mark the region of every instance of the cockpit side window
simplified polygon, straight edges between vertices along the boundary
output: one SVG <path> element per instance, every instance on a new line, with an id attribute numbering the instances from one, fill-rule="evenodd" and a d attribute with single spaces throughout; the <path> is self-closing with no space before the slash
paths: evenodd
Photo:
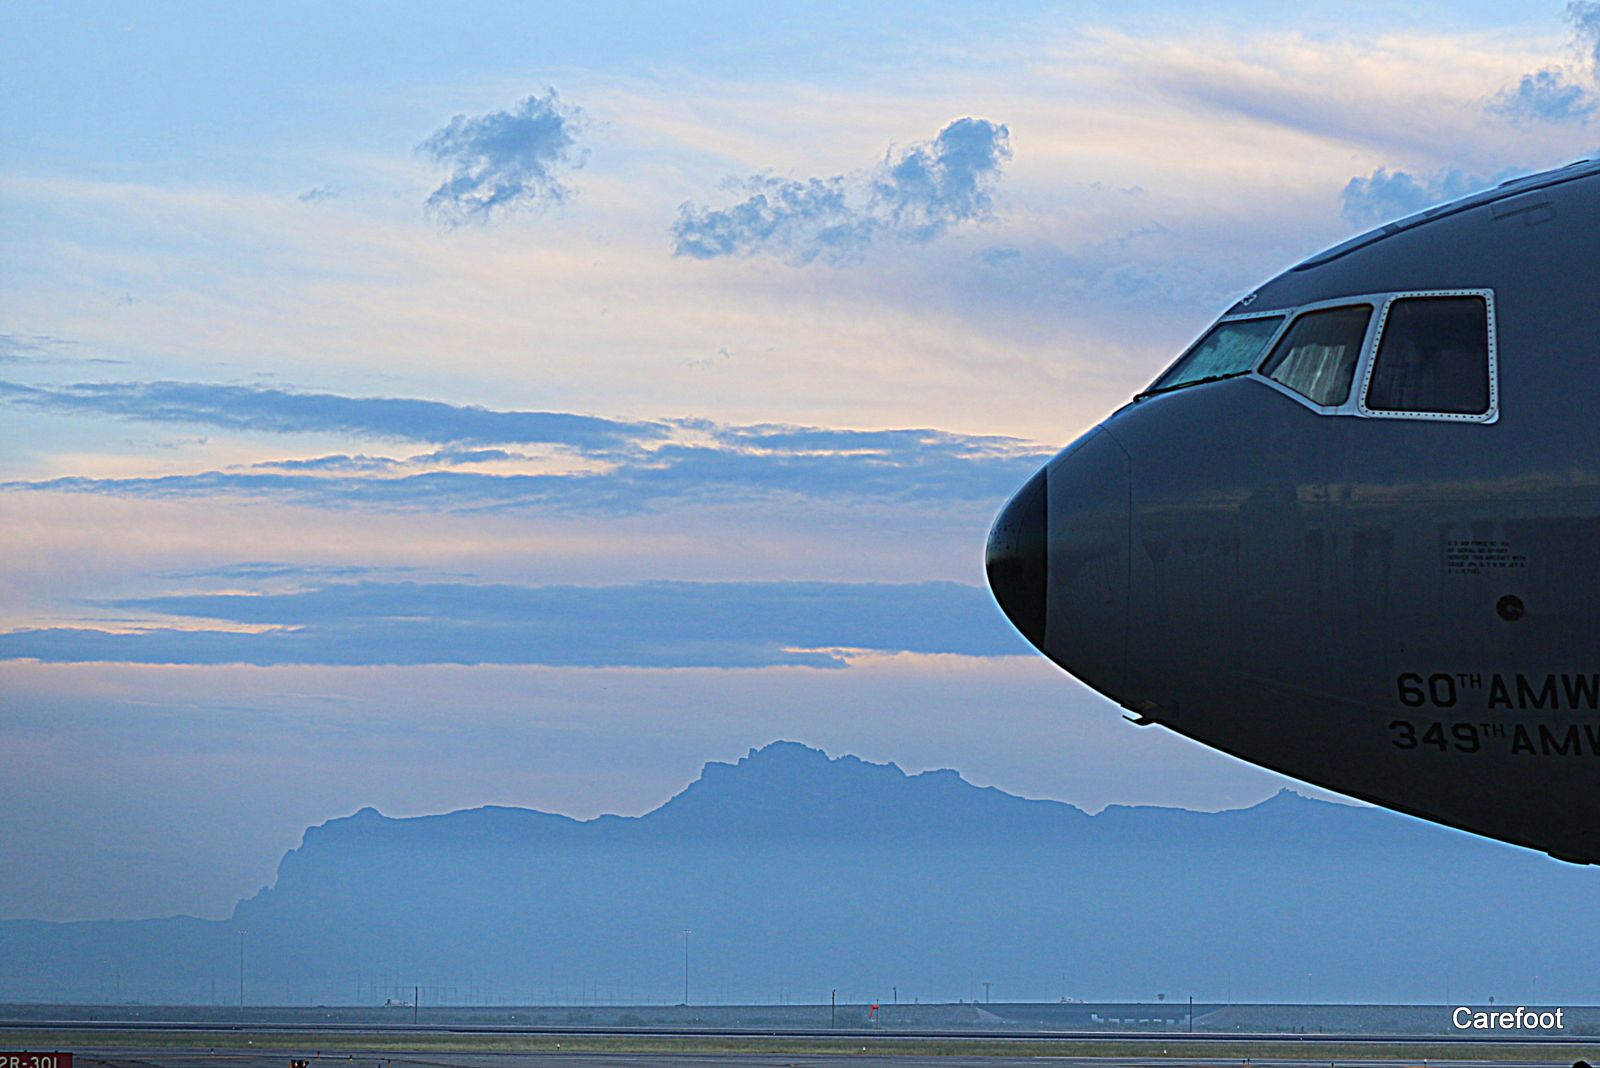
<path id="1" fill-rule="evenodd" d="M 1259 318 L 1227 320 L 1218 324 L 1198 341 L 1141 396 L 1177 388 L 1244 374 L 1250 371 L 1285 318 L 1279 315 Z"/>
<path id="2" fill-rule="evenodd" d="M 1371 305 L 1357 305 L 1309 312 L 1297 317 L 1261 369 L 1261 373 L 1321 406 L 1338 406 L 1348 399 L 1372 313 Z"/>
<path id="3" fill-rule="evenodd" d="M 1387 308 L 1376 353 L 1363 401 L 1366 410 L 1385 413 L 1415 413 L 1454 416 L 1483 416 L 1492 408 L 1491 351 L 1488 301 L 1480 295 L 1442 295 L 1397 298 Z"/>

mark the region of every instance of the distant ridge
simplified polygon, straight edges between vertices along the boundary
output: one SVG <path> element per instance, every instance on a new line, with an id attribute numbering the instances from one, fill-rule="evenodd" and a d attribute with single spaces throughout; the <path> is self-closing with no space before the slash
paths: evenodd
<path id="1" fill-rule="evenodd" d="M 1538 975 L 1538 997 L 1549 1004 L 1600 1000 L 1600 874 L 1377 810 L 1310 799 L 1288 790 L 1249 808 L 1216 813 L 1114 805 L 1093 816 L 1065 802 L 1030 800 L 968 783 L 950 769 L 908 775 L 897 766 L 829 755 L 796 742 L 774 742 L 730 763 L 707 763 L 699 779 L 649 814 L 584 820 L 519 808 L 489 807 L 397 820 L 369 807 L 311 828 L 282 861 L 274 885 L 239 903 L 229 922 L 186 919 L 80 923 L 0 922 L 0 1000 L 100 1000 L 112 975 L 143 1000 L 207 1001 L 214 980 L 235 982 L 239 931 L 246 933 L 251 1001 L 348 1002 L 392 986 L 495 990 L 535 1003 L 582 985 L 625 1001 L 681 1001 L 683 931 L 693 930 L 691 988 L 707 1001 L 818 1000 L 835 988 L 867 1001 L 890 993 L 926 1001 L 966 998 L 979 978 L 994 983 L 995 1000 L 1056 999 L 1064 987 L 1084 998 L 1142 1000 L 1161 992 L 1204 1000 L 1305 1000 L 1308 986 L 1319 1001 L 1434 1001 L 1444 996 L 1515 1001 Z"/>

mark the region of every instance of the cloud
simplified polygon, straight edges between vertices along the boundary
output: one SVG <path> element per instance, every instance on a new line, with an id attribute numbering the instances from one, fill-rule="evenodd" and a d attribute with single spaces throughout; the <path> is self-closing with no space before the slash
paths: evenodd
<path id="1" fill-rule="evenodd" d="M 992 217 L 992 189 L 1011 153 L 1007 126 L 969 117 L 950 122 L 933 140 L 912 145 L 897 155 L 892 148 L 876 168 L 860 174 L 790 180 L 759 174 L 731 187 L 748 195 L 728 208 L 712 209 L 685 203 L 674 226 L 675 254 L 699 259 L 767 254 L 799 267 L 820 258 L 835 265 L 850 262 L 880 239 L 928 242 L 959 224 Z"/>
<path id="2" fill-rule="evenodd" d="M 1503 90 L 1491 101 L 1490 110 L 1519 121 L 1577 122 L 1585 120 L 1596 111 L 1597 103 L 1595 94 L 1587 87 L 1570 80 L 1565 72 L 1555 68 L 1546 68 L 1532 74 L 1524 75 L 1514 89 Z"/>
<path id="3" fill-rule="evenodd" d="M 1000 656 L 1027 652 L 980 587 L 944 582 L 904 584 L 800 582 L 655 582 L 596 587 L 357 581 L 275 593 L 184 594 L 113 601 L 107 607 L 174 618 L 184 623 L 117 632 L 86 627 L 29 629 L 0 634 L 0 659 L 178 664 L 329 665 L 499 664 L 595 667 L 844 667 L 837 650 Z"/>
<path id="4" fill-rule="evenodd" d="M 571 193 L 559 177 L 564 169 L 579 167 L 583 161 L 575 146 L 585 120 L 581 109 L 561 104 L 553 88 L 541 96 L 529 96 L 510 109 L 476 116 L 458 115 L 419 145 L 419 152 L 452 169 L 449 178 L 431 193 L 425 205 L 444 225 L 453 226 L 470 221 L 485 221 L 505 210 L 561 202 Z"/>
<path id="5" fill-rule="evenodd" d="M 0 363 L 27 363 L 46 362 L 52 352 L 61 346 L 69 343 L 57 338 L 44 335 L 32 335 L 0 334 Z"/>
<path id="6" fill-rule="evenodd" d="M 248 465 L 251 470 L 326 472 L 395 472 L 439 466 L 447 467 L 530 458 L 526 455 L 501 449 L 467 449 L 447 447 L 401 459 L 381 456 L 334 454 L 309 458 L 262 461 Z"/>
<path id="7" fill-rule="evenodd" d="M 438 470 L 394 476 L 328 468 L 335 474 L 274 463 L 275 470 L 215 471 L 148 477 L 95 478 L 71 476 L 28 482 L 0 483 L 0 491 L 47 491 L 154 499 L 272 500 L 334 509 L 439 510 L 465 512 L 531 509 L 558 514 L 626 515 L 659 510 L 758 502 L 781 504 L 835 502 L 882 508 L 943 509 L 957 504 L 988 511 L 1049 457 L 1052 451 L 1016 442 L 992 447 L 983 439 L 932 431 L 884 431 L 887 440 L 874 444 L 871 432 L 851 443 L 851 432 L 818 431 L 823 438 L 842 437 L 846 447 L 836 450 L 786 446 L 780 431 L 764 442 L 748 438 L 742 447 L 727 439 L 706 444 L 673 444 L 619 460 L 607 470 L 528 474 Z"/>
<path id="8" fill-rule="evenodd" d="M 1449 168 L 1422 175 L 1380 167 L 1367 177 L 1352 177 L 1341 192 L 1341 213 L 1353 226 L 1374 227 L 1485 190 L 1533 173 L 1532 169 L 1524 167 L 1507 168 L 1488 176 L 1470 174 L 1455 168 Z M 1600 156 L 1599 150 L 1590 156 Z"/>
<path id="9" fill-rule="evenodd" d="M 414 464 L 424 464 L 457 465 L 527 459 L 523 454 L 513 453 L 503 449 L 468 449 L 448 447 L 410 457 L 407 462 Z"/>
<path id="10" fill-rule="evenodd" d="M 1426 175 L 1415 175 L 1399 170 L 1390 171 L 1381 167 L 1367 177 L 1352 177 L 1341 192 L 1341 213 L 1346 220 L 1357 227 L 1371 227 L 1421 211 L 1433 205 L 1453 200 L 1496 184 L 1503 177 L 1485 178 L 1471 175 L 1452 168 Z"/>
<path id="11" fill-rule="evenodd" d="M 665 426 L 562 413 L 535 411 L 501 411 L 417 399 L 356 397 L 264 387 L 177 382 L 90 382 L 46 388 L 0 381 L 0 405 L 71 415 L 92 415 L 152 422 L 208 425 L 233 430 L 275 433 L 336 433 L 364 437 L 459 445 L 544 444 L 598 451 L 665 435 Z"/>
<path id="12" fill-rule="evenodd" d="M 312 458 L 263 461 L 249 465 L 253 469 L 262 469 L 296 471 L 337 471 L 346 472 L 391 470 L 402 465 L 401 461 L 391 458 L 360 455 L 335 454 Z"/>
<path id="13" fill-rule="evenodd" d="M 46 335 L 0 334 L 0 364 L 61 365 L 125 365 L 127 361 L 100 357 L 75 357 L 62 354 L 62 350 L 72 348 L 76 343 L 67 339 Z"/>
<path id="14" fill-rule="evenodd" d="M 443 447 L 406 458 L 341 453 L 309 458 L 264 460 L 244 467 L 145 477 L 67 477 L 0 484 L 0 490 L 43 490 L 144 498 L 281 500 L 330 508 L 435 509 L 466 511 L 534 508 L 559 513 L 632 514 L 657 509 L 746 502 L 864 502 L 876 507 L 941 507 L 960 502 L 987 508 L 1009 493 L 1054 451 L 1019 439 L 919 429 L 850 430 L 782 425 L 725 425 L 703 420 L 625 422 L 563 413 L 499 411 L 418 400 L 346 397 L 254 387 L 175 383 L 89 383 L 50 389 L 0 381 L 0 405 L 75 415 L 214 425 L 229 429 L 278 433 L 338 433 L 439 442 Z M 502 443 L 556 444 L 597 462 L 576 470 L 553 470 L 518 452 L 484 446 Z M 455 470 L 465 464 L 520 462 L 536 465 L 527 472 Z"/>
<path id="15" fill-rule="evenodd" d="M 1600 94 L 1595 91 L 1595 79 L 1600 76 L 1600 3 L 1595 0 L 1570 0 L 1565 11 L 1565 19 L 1571 31 L 1573 47 L 1580 53 L 1587 71 L 1583 81 L 1575 80 L 1573 74 L 1560 67 L 1547 67 L 1521 77 L 1516 86 L 1497 93 L 1488 104 L 1489 110 L 1518 122 L 1584 123 L 1600 109 Z"/>
<path id="16" fill-rule="evenodd" d="M 991 266 L 997 265 L 1020 258 L 1022 254 L 1020 249 L 1009 247 L 994 247 L 981 251 L 977 257 L 984 263 Z"/>
<path id="17" fill-rule="evenodd" d="M 685 361 L 685 365 L 700 371 L 708 370 L 720 362 L 731 361 L 732 355 L 726 347 L 719 346 L 714 357 L 707 357 Z"/>
<path id="18" fill-rule="evenodd" d="M 1566 8 L 1565 17 L 1571 27 L 1575 43 L 1586 54 L 1586 58 L 1594 70 L 1600 73 L 1600 3 L 1595 0 L 1571 0 Z"/>
<path id="19" fill-rule="evenodd" d="M 932 239 L 957 223 L 985 218 L 992 213 L 991 187 L 1011 155 L 1008 127 L 969 117 L 948 124 L 933 142 L 910 147 L 896 162 L 887 161 L 874 182 L 874 193 L 893 229 L 921 242 Z"/>
<path id="20" fill-rule="evenodd" d="M 337 188 L 330 186 L 319 186 L 308 190 L 297 197 L 298 201 L 302 203 L 317 203 L 338 198 L 342 194 Z"/>
<path id="21" fill-rule="evenodd" d="M 158 574 L 159 578 L 175 580 L 214 579 L 232 581 L 276 581 L 287 580 L 301 582 L 312 578 L 323 579 L 352 578 L 374 575 L 410 572 L 417 569 L 405 566 L 333 565 L 293 564 L 274 561 L 243 561 L 234 563 L 201 568 L 168 570 Z"/>
<path id="22" fill-rule="evenodd" d="M 844 177 L 787 181 L 769 177 L 753 177 L 742 186 L 750 195 L 746 200 L 727 209 L 711 210 L 684 204 L 674 228 L 675 254 L 700 259 L 768 252 L 797 267 L 821 256 L 835 264 L 849 261 L 870 243 L 875 223 L 848 206 Z"/>

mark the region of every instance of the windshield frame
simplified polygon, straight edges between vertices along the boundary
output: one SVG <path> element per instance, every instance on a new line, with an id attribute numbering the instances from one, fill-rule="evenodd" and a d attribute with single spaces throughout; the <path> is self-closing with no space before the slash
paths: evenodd
<path id="1" fill-rule="evenodd" d="M 1361 296 L 1314 302 L 1292 309 L 1288 323 L 1256 366 L 1255 373 L 1262 382 L 1320 413 L 1337 414 L 1352 411 L 1356 406 L 1357 394 L 1364 380 L 1369 376 L 1383 297 Z M 1349 390 L 1343 400 L 1334 404 L 1321 404 L 1288 384 L 1272 376 L 1268 369 L 1280 347 L 1295 327 L 1307 316 L 1364 307 L 1368 316 L 1360 345 L 1356 353 Z"/>
<path id="2" fill-rule="evenodd" d="M 1462 423 L 1494 424 L 1499 421 L 1500 408 L 1498 333 L 1495 291 L 1491 287 L 1478 288 L 1398 290 L 1385 294 L 1368 341 L 1364 367 L 1360 370 L 1361 380 L 1354 404 L 1359 415 L 1370 418 L 1444 421 Z M 1458 298 L 1458 297 L 1481 298 L 1485 305 L 1487 336 L 1487 364 L 1489 395 L 1489 407 L 1481 413 L 1465 413 L 1418 410 L 1369 409 L 1367 400 L 1390 311 L 1396 302 L 1411 299 Z"/>
<path id="3" fill-rule="evenodd" d="M 1247 311 L 1222 316 L 1206 327 L 1148 386 L 1133 397 L 1135 402 L 1205 384 L 1250 375 L 1271 352 L 1294 317 L 1298 309 L 1252 309 Z M 1194 353 L 1196 349 L 1220 327 L 1228 323 L 1272 319 L 1279 320 L 1276 328 L 1266 339 L 1250 366 L 1241 370 L 1206 376 L 1166 386 L 1160 385 Z"/>

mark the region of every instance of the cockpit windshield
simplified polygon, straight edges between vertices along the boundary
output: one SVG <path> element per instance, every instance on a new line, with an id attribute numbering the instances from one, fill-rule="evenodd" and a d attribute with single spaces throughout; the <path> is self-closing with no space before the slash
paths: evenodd
<path id="1" fill-rule="evenodd" d="M 1219 323 L 1196 343 L 1170 368 L 1139 396 L 1144 396 L 1177 388 L 1244 374 L 1252 369 L 1285 318 L 1280 316 L 1232 320 Z"/>

